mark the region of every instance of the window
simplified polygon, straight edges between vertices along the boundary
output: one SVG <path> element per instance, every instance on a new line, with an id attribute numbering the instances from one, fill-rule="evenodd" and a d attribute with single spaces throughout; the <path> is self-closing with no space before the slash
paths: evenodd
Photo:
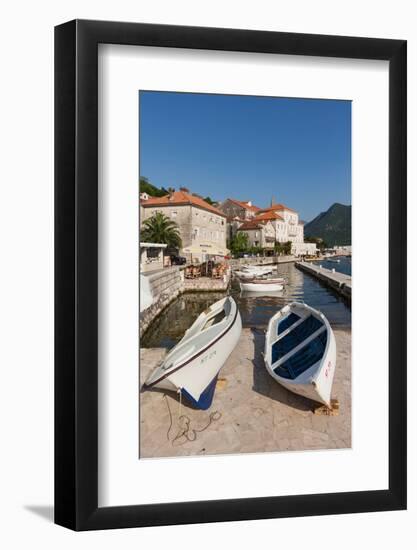
<path id="1" fill-rule="evenodd" d="M 147 248 L 147 258 L 151 259 L 155 259 L 159 258 L 160 250 L 159 248 L 155 247 L 150 247 L 152 248 Z"/>

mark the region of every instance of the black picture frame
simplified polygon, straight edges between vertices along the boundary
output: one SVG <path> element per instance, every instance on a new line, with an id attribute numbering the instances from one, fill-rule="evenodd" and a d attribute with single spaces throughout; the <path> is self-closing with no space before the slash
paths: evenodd
<path id="1" fill-rule="evenodd" d="M 85 530 L 271 518 L 395 510 L 406 509 L 406 186 L 406 41 L 212 28 L 205 28 L 97 21 L 75 20 L 55 27 L 55 523 L 76 530 Z M 383 490 L 327 494 L 316 494 L 112 507 L 98 507 L 98 313 L 98 44 L 117 44 L 346 58 L 385 60 L 389 61 L 389 489 Z"/>

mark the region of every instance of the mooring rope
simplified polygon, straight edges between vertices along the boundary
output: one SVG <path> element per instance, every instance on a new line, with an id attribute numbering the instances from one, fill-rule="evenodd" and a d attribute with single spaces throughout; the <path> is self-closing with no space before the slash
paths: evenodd
<path id="1" fill-rule="evenodd" d="M 170 434 L 173 424 L 173 418 L 166 393 L 163 397 L 165 398 L 168 410 L 170 420 L 170 424 L 167 433 L 167 440 L 171 442 L 172 446 L 180 446 L 184 444 L 188 441 L 191 442 L 196 440 L 199 433 L 201 433 L 208 429 L 212 423 L 218 421 L 222 417 L 222 413 L 216 410 L 210 413 L 207 424 L 202 428 L 198 429 L 191 426 L 191 418 L 187 415 L 181 415 L 182 395 L 181 391 L 179 391 L 180 395 L 178 425 L 178 430 L 176 435 L 171 441 Z M 178 441 L 183 437 L 184 441 Z"/>

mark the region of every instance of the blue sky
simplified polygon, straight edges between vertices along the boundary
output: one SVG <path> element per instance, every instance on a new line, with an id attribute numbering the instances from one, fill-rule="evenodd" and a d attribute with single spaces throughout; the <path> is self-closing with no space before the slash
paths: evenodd
<path id="1" fill-rule="evenodd" d="M 140 92 L 140 174 L 159 187 L 186 187 L 194 192 L 220 201 L 228 197 L 251 201 L 262 208 L 270 204 L 271 198 L 298 211 L 302 220 L 309 221 L 334 203 L 351 204 L 351 105 L 350 101 L 320 100 L 161 92 Z"/>

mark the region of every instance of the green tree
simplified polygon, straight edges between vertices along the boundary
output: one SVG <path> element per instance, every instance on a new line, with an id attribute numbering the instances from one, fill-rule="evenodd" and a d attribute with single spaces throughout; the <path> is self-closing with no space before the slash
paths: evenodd
<path id="1" fill-rule="evenodd" d="M 291 241 L 288 241 L 282 245 L 283 249 L 284 256 L 285 255 L 290 255 L 291 253 L 292 245 Z"/>
<path id="2" fill-rule="evenodd" d="M 233 254 L 236 255 L 242 253 L 244 253 L 248 251 L 249 247 L 248 235 L 246 233 L 242 232 L 239 231 L 231 240 L 230 244 L 230 248 Z"/>
<path id="3" fill-rule="evenodd" d="M 282 243 L 281 243 L 277 241 L 274 245 L 274 250 L 276 255 L 281 255 L 283 252 L 283 247 Z"/>
<path id="4" fill-rule="evenodd" d="M 162 243 L 167 245 L 172 248 L 180 248 L 182 244 L 178 225 L 173 221 L 168 218 L 165 214 L 158 212 L 151 217 L 147 219 L 143 222 L 141 233 L 141 241 L 143 242 Z"/>
<path id="5" fill-rule="evenodd" d="M 147 177 L 141 176 L 140 179 L 140 193 L 146 193 L 151 196 L 154 197 L 159 197 L 164 196 L 168 194 L 168 191 L 164 188 L 163 187 L 159 189 L 150 182 L 149 181 Z"/>
<path id="6" fill-rule="evenodd" d="M 262 255 L 264 252 L 263 248 L 259 246 L 251 246 L 249 250 L 251 254 L 257 255 L 258 254 Z"/>

